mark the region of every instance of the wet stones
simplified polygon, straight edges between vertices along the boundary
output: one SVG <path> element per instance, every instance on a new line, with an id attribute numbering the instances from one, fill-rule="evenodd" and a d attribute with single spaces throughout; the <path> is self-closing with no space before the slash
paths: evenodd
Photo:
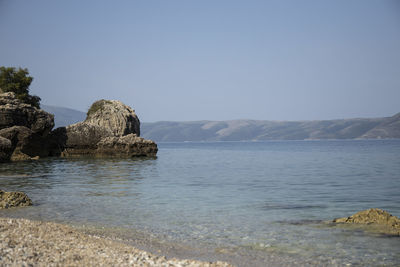
<path id="1" fill-rule="evenodd" d="M 0 209 L 3 209 L 15 207 L 20 207 L 33 205 L 31 200 L 25 193 L 21 192 L 6 192 L 2 190 L 0 190 Z"/>
<path id="2" fill-rule="evenodd" d="M 395 235 L 400 236 L 400 219 L 383 210 L 375 208 L 370 209 L 358 212 L 348 217 L 334 219 L 333 222 L 343 224 L 355 224 L 372 227 L 371 228 L 372 231 L 381 233 L 389 235 Z"/>

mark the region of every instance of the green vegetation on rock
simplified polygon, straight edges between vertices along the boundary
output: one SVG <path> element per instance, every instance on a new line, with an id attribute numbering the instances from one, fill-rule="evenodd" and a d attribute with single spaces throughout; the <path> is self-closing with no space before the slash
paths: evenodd
<path id="1" fill-rule="evenodd" d="M 88 117 L 104 107 L 105 104 L 111 104 L 112 102 L 108 100 L 101 99 L 93 103 L 89 109 L 87 113 L 87 117 Z"/>
<path id="2" fill-rule="evenodd" d="M 33 79 L 29 74 L 28 69 L 24 69 L 20 68 L 17 69 L 13 67 L 6 67 L 2 66 L 0 69 L 0 92 L 14 92 L 17 98 L 24 103 L 29 104 L 37 108 L 40 108 L 40 97 L 33 95 L 29 95 L 29 87 Z"/>

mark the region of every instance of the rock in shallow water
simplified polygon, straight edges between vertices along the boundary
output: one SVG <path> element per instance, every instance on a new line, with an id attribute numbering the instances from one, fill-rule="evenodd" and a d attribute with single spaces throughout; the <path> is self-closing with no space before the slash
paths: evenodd
<path id="1" fill-rule="evenodd" d="M 29 206 L 33 204 L 31 200 L 25 193 L 21 192 L 7 192 L 0 190 L 0 209 L 15 207 Z"/>
<path id="2" fill-rule="evenodd" d="M 5 93 L 0 95 L 0 162 L 23 160 L 30 160 L 37 157 L 58 156 L 71 157 L 84 156 L 107 157 L 132 157 L 143 156 L 154 157 L 158 150 L 155 142 L 140 138 L 140 122 L 133 109 L 116 100 L 99 100 L 94 103 L 89 110 L 86 120 L 66 127 L 61 127 L 51 131 L 54 124 L 54 116 L 44 111 L 23 103 L 15 97 L 15 93 Z"/>
<path id="3" fill-rule="evenodd" d="M 52 151 L 60 149 L 59 154 L 65 157 L 78 157 L 83 156 L 106 157 L 140 157 L 138 156 L 155 157 L 158 150 L 156 142 L 139 137 L 140 129 L 140 122 L 133 109 L 116 100 L 99 100 L 94 103 L 88 111 L 88 115 L 85 121 L 70 125 L 66 127 L 59 128 L 52 132 L 53 142 L 53 147 Z"/>
<path id="4" fill-rule="evenodd" d="M 358 212 L 349 217 L 342 218 L 338 218 L 333 220 L 334 223 L 359 224 L 364 225 L 368 225 L 373 227 L 379 232 L 390 235 L 396 235 L 400 236 L 400 219 L 397 217 L 392 215 L 385 211 L 380 209 L 374 208 Z M 379 229 L 375 228 L 379 226 Z"/>

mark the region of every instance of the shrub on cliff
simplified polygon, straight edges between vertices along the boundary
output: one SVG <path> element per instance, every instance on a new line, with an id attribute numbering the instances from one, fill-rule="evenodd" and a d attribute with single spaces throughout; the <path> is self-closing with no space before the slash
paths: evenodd
<path id="1" fill-rule="evenodd" d="M 37 108 L 40 108 L 40 97 L 33 95 L 29 95 L 29 87 L 33 79 L 29 74 L 28 69 L 24 69 L 20 68 L 17 69 L 13 67 L 5 67 L 1 66 L 0 69 L 0 91 L 7 92 L 14 92 L 16 95 L 16 97 L 26 104 L 29 104 Z"/>

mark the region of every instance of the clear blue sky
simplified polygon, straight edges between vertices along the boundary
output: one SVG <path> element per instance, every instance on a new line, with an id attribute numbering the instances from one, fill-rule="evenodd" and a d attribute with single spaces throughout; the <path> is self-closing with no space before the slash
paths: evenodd
<path id="1" fill-rule="evenodd" d="M 43 104 L 63 106 L 85 111 L 97 98 L 118 99 L 134 108 L 142 121 L 177 120 L 223 120 L 232 119 L 301 120 L 391 116 L 400 111 L 400 1 L 372 0 L 294 1 L 174 0 L 111 1 L 0 0 L 0 65 L 27 67 L 34 78 L 30 91 L 40 96 Z"/>

